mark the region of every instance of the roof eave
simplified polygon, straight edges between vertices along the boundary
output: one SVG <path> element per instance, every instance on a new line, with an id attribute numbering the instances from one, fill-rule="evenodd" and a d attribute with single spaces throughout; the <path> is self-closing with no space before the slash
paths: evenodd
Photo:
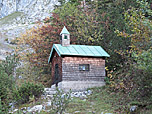
<path id="1" fill-rule="evenodd" d="M 52 62 L 52 58 L 51 60 L 53 53 L 54 49 L 58 54 L 60 57 L 61 55 L 58 49 L 57 49 L 55 44 L 53 44 L 53 46 L 51 50 L 50 55 L 48 61 L 48 63 Z"/>
<path id="2" fill-rule="evenodd" d="M 110 55 L 103 56 L 99 56 L 87 55 L 78 55 L 72 54 L 74 55 L 68 54 L 63 54 L 60 56 L 71 56 L 84 57 L 110 57 Z"/>

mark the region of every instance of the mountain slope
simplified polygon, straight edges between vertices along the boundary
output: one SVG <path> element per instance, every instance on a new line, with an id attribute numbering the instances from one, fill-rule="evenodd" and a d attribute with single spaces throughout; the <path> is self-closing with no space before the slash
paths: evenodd
<path id="1" fill-rule="evenodd" d="M 24 17 L 27 23 L 27 19 L 28 21 L 29 22 L 35 22 L 36 20 L 40 20 L 45 18 L 46 17 L 51 15 L 50 13 L 53 9 L 55 4 L 58 4 L 57 0 L 0 0 L 0 18 L 2 18 L 9 15 L 10 14 L 14 13 L 15 12 L 22 12 L 24 13 Z M 19 18 L 18 20 L 20 20 Z"/>

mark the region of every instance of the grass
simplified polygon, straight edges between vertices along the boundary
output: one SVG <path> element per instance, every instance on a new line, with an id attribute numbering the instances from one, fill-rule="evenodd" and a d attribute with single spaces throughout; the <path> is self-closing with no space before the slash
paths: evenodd
<path id="1" fill-rule="evenodd" d="M 104 87 L 94 88 L 92 88 L 93 93 L 85 99 L 75 98 L 72 99 L 68 105 L 64 113 L 62 114 L 101 114 L 103 111 L 103 114 L 109 113 L 116 114 L 131 114 L 133 113 L 129 113 L 129 108 L 128 108 L 131 101 L 129 101 L 129 98 L 124 98 L 125 96 L 125 94 L 121 92 L 114 93 L 114 92 L 109 91 L 109 88 L 105 86 Z M 151 108 L 152 106 L 149 106 L 149 108 L 144 108 L 140 109 L 134 113 L 132 114 L 151 114 L 152 110 Z M 19 108 L 23 107 L 27 107 L 41 104 L 45 101 L 41 99 L 37 100 L 39 101 L 34 102 L 30 102 L 26 104 L 21 105 Z M 42 110 L 40 114 L 52 114 L 49 112 L 44 112 Z M 47 101 L 46 99 L 45 103 Z"/>
<path id="2" fill-rule="evenodd" d="M 118 114 L 130 114 L 129 112 L 130 106 L 132 106 L 138 104 L 144 104 L 144 102 L 138 101 L 134 99 L 134 97 L 129 94 L 118 91 L 116 92 L 112 92 L 108 86 L 103 86 L 105 87 L 94 88 L 90 89 L 94 92 L 92 94 L 85 99 L 75 98 L 73 98 L 66 109 L 65 113 L 68 114 L 101 114 L 102 111 L 103 113 L 103 114 L 107 113 Z M 35 80 L 36 76 L 39 76 L 39 72 L 37 75 L 30 65 L 31 64 L 24 64 L 24 67 L 17 69 L 17 76 L 21 75 L 23 76 L 23 80 L 18 79 L 17 82 L 18 85 L 20 85 L 24 79 L 26 80 L 30 78 L 30 82 L 31 80 Z M 152 110 L 152 106 L 150 104 L 149 108 L 148 106 L 144 107 L 139 107 L 139 109 L 133 114 L 151 114 Z M 43 100 L 40 99 L 33 104 L 33 102 L 20 106 L 21 109 L 21 107 L 38 105 L 43 103 Z M 51 114 L 46 112 L 45 112 L 41 112 L 41 114 Z M 42 77 L 43 79 L 45 78 L 43 77 Z"/>
<path id="3" fill-rule="evenodd" d="M 90 114 L 94 113 L 97 114 L 101 114 L 101 112 L 108 113 L 114 113 L 116 108 L 115 106 L 114 108 L 112 104 L 115 98 L 117 99 L 119 98 L 114 95 L 109 94 L 109 93 L 105 87 L 101 87 L 99 88 L 94 88 L 93 90 L 93 94 L 89 96 L 88 97 L 86 100 L 82 100 L 78 98 L 74 98 L 70 103 L 66 110 L 69 113 L 75 113 L 77 110 L 79 114 Z"/>
<path id="4" fill-rule="evenodd" d="M 101 87 L 99 88 L 93 88 L 92 91 L 93 89 L 93 94 L 89 96 L 88 97 L 87 99 L 73 98 L 66 109 L 65 113 L 63 113 L 64 114 L 66 113 L 71 114 L 101 114 L 101 112 L 108 113 L 113 113 L 113 114 L 115 113 L 115 109 L 117 109 L 117 107 L 113 107 L 112 103 L 114 102 L 114 98 L 116 98 L 115 94 L 114 96 L 110 94 L 109 93 L 105 87 Z M 33 104 L 33 102 L 21 105 L 19 108 L 20 109 L 22 107 L 29 107 L 34 106 L 34 105 L 43 103 L 43 100 L 39 99 L 38 101 Z M 43 114 L 49 114 L 51 113 L 44 112 L 40 112 Z"/>
<path id="5" fill-rule="evenodd" d="M 75 113 L 80 114 L 101 114 L 102 111 L 105 114 L 105 113 L 122 114 L 130 114 L 129 111 L 130 107 L 130 103 L 133 99 L 131 97 L 127 97 L 125 96 L 127 95 L 122 92 L 111 92 L 108 87 L 104 86 L 104 87 L 95 88 L 91 89 L 93 90 L 93 94 L 91 95 L 85 100 L 79 98 L 75 98 L 71 101 L 66 110 L 66 112 L 71 114 Z M 152 108 L 148 108 L 144 107 L 146 108 L 138 108 L 137 112 L 133 114 L 151 114 L 152 110 Z"/>
<path id="6" fill-rule="evenodd" d="M 5 16 L 5 17 L 0 19 L 0 25 L 7 24 L 10 22 L 12 22 L 12 20 L 19 16 L 20 16 L 24 13 L 20 12 L 15 12 L 7 16 Z"/>

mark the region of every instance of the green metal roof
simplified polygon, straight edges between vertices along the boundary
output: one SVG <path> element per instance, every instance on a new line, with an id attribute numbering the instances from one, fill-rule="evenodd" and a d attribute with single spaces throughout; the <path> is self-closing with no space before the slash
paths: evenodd
<path id="1" fill-rule="evenodd" d="M 66 28 L 65 25 L 60 34 L 60 35 L 63 34 L 70 34 Z"/>
<path id="2" fill-rule="evenodd" d="M 52 58 L 53 51 L 56 51 L 57 52 L 59 56 L 67 56 L 65 55 L 69 56 L 67 55 L 72 56 L 83 56 L 98 57 L 110 57 L 110 56 L 103 48 L 99 46 L 95 46 L 81 45 L 77 45 L 63 46 L 60 44 L 53 44 L 52 50 L 51 51 L 50 56 L 48 60 L 48 62 L 49 64 Z"/>

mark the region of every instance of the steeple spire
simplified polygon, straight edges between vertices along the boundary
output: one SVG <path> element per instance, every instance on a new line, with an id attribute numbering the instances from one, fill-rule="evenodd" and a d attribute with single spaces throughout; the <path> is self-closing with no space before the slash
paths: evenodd
<path id="1" fill-rule="evenodd" d="M 70 44 L 70 34 L 66 28 L 65 26 L 64 26 L 60 34 L 61 36 L 60 41 L 62 46 L 69 46 Z"/>
<path id="2" fill-rule="evenodd" d="M 67 30 L 65 26 L 64 27 L 61 32 L 60 35 L 65 34 L 70 34 L 68 30 Z"/>

